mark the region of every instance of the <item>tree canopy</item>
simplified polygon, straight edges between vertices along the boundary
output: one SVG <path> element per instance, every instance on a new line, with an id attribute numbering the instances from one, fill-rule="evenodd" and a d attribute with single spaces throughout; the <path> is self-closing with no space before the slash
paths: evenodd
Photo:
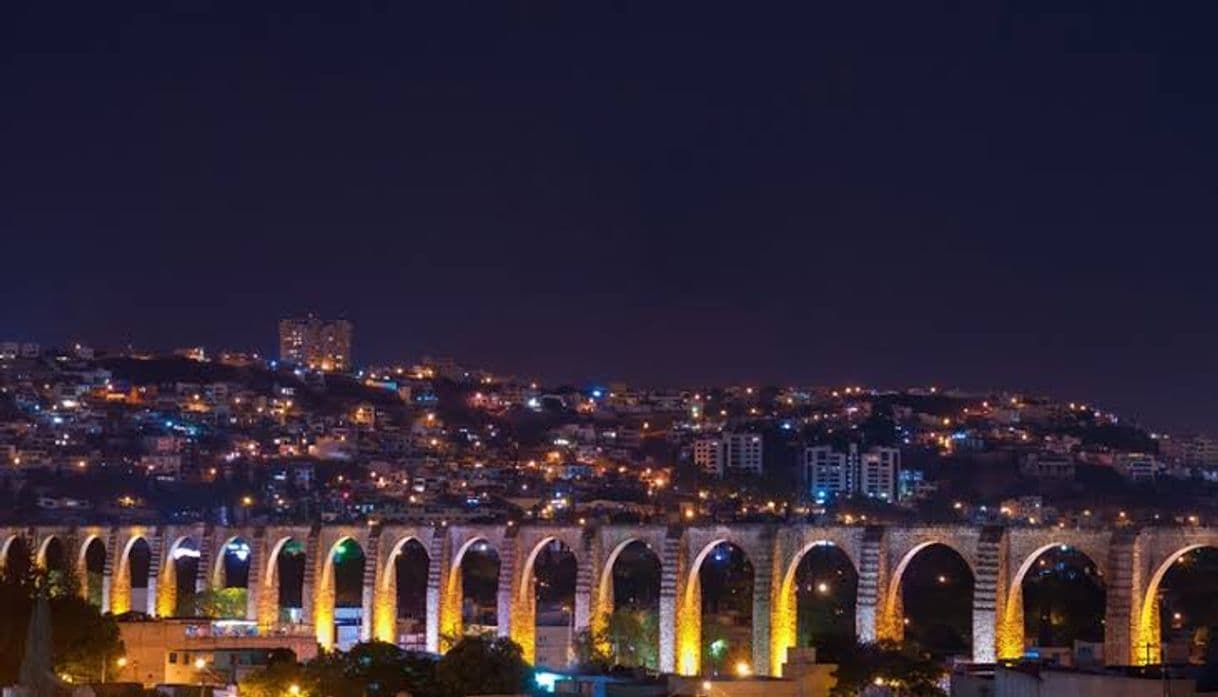
<path id="1" fill-rule="evenodd" d="M 838 667 L 835 673 L 837 681 L 831 692 L 831 697 L 853 697 L 872 685 L 888 686 L 898 694 L 916 697 L 946 697 L 946 693 L 938 685 L 944 671 L 943 667 L 928 654 L 909 642 L 882 641 L 877 643 L 859 643 L 851 650 L 842 651 L 838 658 Z"/>
<path id="2" fill-rule="evenodd" d="M 357 644 L 349 651 L 326 652 L 302 665 L 289 651 L 274 655 L 263 670 L 254 672 L 241 679 L 240 688 L 243 697 L 282 697 L 293 692 L 292 686 L 299 688 L 300 697 L 392 697 L 402 692 L 418 697 L 465 697 L 469 695 L 500 693 L 517 693 L 525 691 L 531 672 L 518 645 L 506 638 L 467 637 L 462 639 L 442 658 L 402 650 L 392 644 L 376 641 Z"/>
<path id="3" fill-rule="evenodd" d="M 70 570 L 49 570 L 36 568 L 31 559 L 14 560 L 10 549 L 10 559 L 0 580 L 0 653 L 0 684 L 12 684 L 16 682 L 21 661 L 24 655 L 27 629 L 38 593 L 46 593 L 49 601 L 52 641 L 52 660 L 56 672 L 80 681 L 97 681 L 101 679 L 104 666 L 122 655 L 123 649 L 117 624 L 112 616 L 102 615 L 98 608 L 82 597 L 79 581 Z"/>

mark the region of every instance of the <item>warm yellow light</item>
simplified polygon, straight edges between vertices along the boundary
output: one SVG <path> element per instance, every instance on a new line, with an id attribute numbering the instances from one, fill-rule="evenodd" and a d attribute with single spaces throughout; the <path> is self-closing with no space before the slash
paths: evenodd
<path id="1" fill-rule="evenodd" d="M 120 657 L 116 659 L 116 664 L 119 669 L 123 668 L 127 665 L 128 661 L 126 657 Z"/>
<path id="2" fill-rule="evenodd" d="M 829 592 L 829 585 L 824 582 L 820 582 L 817 586 L 817 591 L 822 594 L 825 594 Z"/>
<path id="3" fill-rule="evenodd" d="M 704 680 L 701 685 L 703 690 L 707 692 L 711 690 L 712 685 L 710 681 L 706 681 Z"/>
<path id="4" fill-rule="evenodd" d="M 201 658 L 196 658 L 193 664 L 196 670 L 202 670 L 206 667 L 206 663 L 205 659 Z"/>
<path id="5" fill-rule="evenodd" d="M 293 697 L 298 696 L 301 692 L 301 687 L 297 684 L 291 684 L 288 689 L 289 694 L 293 695 Z"/>
<path id="6" fill-rule="evenodd" d="M 742 660 L 735 663 L 735 671 L 738 676 L 745 677 L 751 675 L 752 671 L 751 666 L 746 661 Z"/>

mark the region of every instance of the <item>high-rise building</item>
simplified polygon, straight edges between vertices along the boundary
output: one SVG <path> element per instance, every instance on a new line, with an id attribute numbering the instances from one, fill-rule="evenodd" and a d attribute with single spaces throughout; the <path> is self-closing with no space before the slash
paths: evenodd
<path id="1" fill-rule="evenodd" d="M 898 492 L 897 484 L 900 456 L 899 449 L 884 447 L 873 447 L 859 456 L 858 493 L 864 496 L 889 501 L 896 501 Z"/>
<path id="2" fill-rule="evenodd" d="M 842 495 L 849 495 L 855 492 L 856 466 L 856 453 L 837 452 L 829 445 L 807 446 L 804 452 L 804 478 L 811 496 L 817 503 L 822 503 Z"/>
<path id="3" fill-rule="evenodd" d="M 897 483 L 900 466 L 900 453 L 896 448 L 874 447 L 860 454 L 857 445 L 851 444 L 847 452 L 836 451 L 832 446 L 824 445 L 807 446 L 804 451 L 803 466 L 804 481 L 811 498 L 820 504 L 839 496 L 860 495 L 890 501 L 897 500 Z"/>
<path id="4" fill-rule="evenodd" d="M 746 472 L 753 474 L 761 474 L 763 470 L 763 449 L 762 438 L 759 434 L 751 433 L 724 433 L 722 437 L 723 441 L 723 458 L 724 468 L 728 471 Z"/>
<path id="5" fill-rule="evenodd" d="M 717 437 L 699 439 L 693 443 L 692 452 L 693 463 L 703 472 L 713 476 L 721 477 L 727 472 L 742 472 L 752 474 L 760 474 L 763 470 L 763 444 L 761 435 L 752 433 L 724 433 Z"/>
<path id="6" fill-rule="evenodd" d="M 722 477 L 724 472 L 723 451 L 723 442 L 717 438 L 705 438 L 694 441 L 692 450 L 693 462 L 703 473 L 717 477 Z"/>
<path id="7" fill-rule="evenodd" d="M 1196 467 L 1208 469 L 1218 466 L 1218 442 L 1201 435 L 1195 435 L 1180 439 L 1179 448 L 1181 452 L 1182 464 L 1191 467 Z"/>
<path id="8" fill-rule="evenodd" d="M 304 318 L 282 319 L 279 324 L 280 349 L 279 356 L 281 361 L 323 371 L 344 371 L 350 368 L 353 324 L 346 320 L 324 320 L 311 316 Z"/>

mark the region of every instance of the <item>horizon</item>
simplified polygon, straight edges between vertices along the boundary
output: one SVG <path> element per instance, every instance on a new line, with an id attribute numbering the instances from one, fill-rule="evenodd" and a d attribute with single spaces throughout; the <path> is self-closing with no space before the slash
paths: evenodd
<path id="1" fill-rule="evenodd" d="M 437 352 L 423 352 L 412 358 L 401 357 L 374 363 L 355 361 L 349 370 L 332 372 L 360 377 L 370 368 L 402 366 L 421 363 L 424 358 L 451 359 L 460 367 L 489 372 L 495 377 L 534 381 L 543 386 L 582 389 L 621 383 L 637 388 L 665 390 L 695 390 L 705 388 L 742 387 L 832 390 L 845 387 L 856 387 L 874 393 L 909 393 L 915 390 L 926 390 L 945 397 L 954 397 L 953 393 L 962 393 L 960 397 L 977 397 L 989 395 L 1015 395 L 1061 403 L 1078 403 L 1087 408 L 1116 415 L 1123 423 L 1128 422 L 1156 436 L 1211 436 L 1208 432 L 1149 423 L 1135 413 L 1114 409 L 1090 399 L 1064 397 L 1052 392 L 1040 392 L 1015 386 L 978 386 L 953 383 L 917 384 L 890 384 L 871 383 L 865 380 L 850 382 L 749 381 L 666 384 L 633 381 L 612 377 L 586 375 L 557 379 L 500 369 L 494 366 L 468 364 L 458 356 Z M 207 362 L 214 362 L 220 353 L 250 353 L 269 363 L 279 361 L 275 351 L 248 351 L 232 347 L 203 344 L 172 346 L 144 347 L 129 345 L 123 347 L 97 346 L 84 339 L 68 340 L 67 345 L 53 344 L 42 345 L 43 350 L 50 349 L 69 351 L 73 345 L 86 346 L 100 352 L 100 358 L 120 357 L 143 358 L 126 352 L 148 354 L 151 359 L 179 358 L 183 360 L 195 360 L 176 353 L 182 349 L 204 348 Z M 13 340 L 0 336 L 0 341 Z"/>

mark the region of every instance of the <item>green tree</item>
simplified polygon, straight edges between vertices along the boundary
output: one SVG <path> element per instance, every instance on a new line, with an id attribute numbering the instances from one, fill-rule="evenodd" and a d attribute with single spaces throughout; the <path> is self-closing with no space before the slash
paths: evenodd
<path id="1" fill-rule="evenodd" d="M 831 692 L 831 697 L 854 697 L 871 685 L 880 684 L 888 686 L 897 694 L 915 697 L 946 697 L 946 693 L 937 684 L 944 673 L 944 667 L 911 642 L 882 641 L 877 643 L 860 643 L 851 650 L 841 652 L 835 676 L 837 681 Z"/>
<path id="2" fill-rule="evenodd" d="M 617 665 L 632 667 L 646 667 L 654 670 L 658 668 L 658 651 L 659 631 L 657 613 L 623 607 L 616 610 L 610 616 L 606 633 L 613 662 Z"/>
<path id="3" fill-rule="evenodd" d="M 436 678 L 439 697 L 464 697 L 482 694 L 514 694 L 527 691 L 531 667 L 524 661 L 520 645 L 506 638 L 489 639 L 482 637 L 464 637 L 437 663 Z"/>
<path id="4" fill-rule="evenodd" d="M 243 697 L 283 697 L 291 694 L 291 686 L 296 685 L 305 694 L 312 694 L 307 688 L 310 684 L 306 678 L 305 667 L 297 662 L 295 655 L 289 651 L 283 652 L 277 651 L 270 654 L 266 667 L 261 670 L 248 673 L 240 681 L 239 688 Z"/>
<path id="5" fill-rule="evenodd" d="M 402 691 L 418 697 L 430 697 L 436 694 L 434 678 L 436 661 L 429 656 L 406 652 L 391 644 L 380 642 L 368 642 L 355 645 L 349 652 L 325 652 L 306 664 L 300 665 L 289 652 L 272 657 L 265 669 L 245 675 L 240 684 L 241 694 L 250 697 L 285 697 L 291 694 L 291 686 L 296 685 L 303 697 L 391 697 Z"/>
<path id="6" fill-rule="evenodd" d="M 574 653 L 581 673 L 606 673 L 614 662 L 611 652 L 611 646 L 607 632 L 603 630 L 595 631 L 589 628 L 582 630 L 576 634 L 574 642 Z"/>
<path id="7" fill-rule="evenodd" d="M 216 589 L 212 588 L 198 593 L 195 597 L 195 616 L 217 619 L 240 619 L 246 617 L 248 592 L 246 588 L 228 588 Z"/>
<path id="8" fill-rule="evenodd" d="M 577 660 L 582 670 L 603 672 L 614 666 L 658 668 L 658 620 L 656 613 L 624 607 L 615 610 L 610 616 L 605 628 L 595 632 L 591 629 L 583 630 L 576 636 L 575 649 Z"/>
<path id="9" fill-rule="evenodd" d="M 48 593 L 51 618 L 52 658 L 56 672 L 69 675 L 78 680 L 100 680 L 104 666 L 114 661 L 123 651 L 118 627 L 113 617 L 101 614 L 99 609 L 81 597 L 79 582 L 70 569 L 50 571 L 36 568 L 31 558 L 8 563 L 0 580 L 0 641 L 0 684 L 11 684 L 16 681 L 19 667 L 24 654 L 25 636 L 37 593 Z"/>

